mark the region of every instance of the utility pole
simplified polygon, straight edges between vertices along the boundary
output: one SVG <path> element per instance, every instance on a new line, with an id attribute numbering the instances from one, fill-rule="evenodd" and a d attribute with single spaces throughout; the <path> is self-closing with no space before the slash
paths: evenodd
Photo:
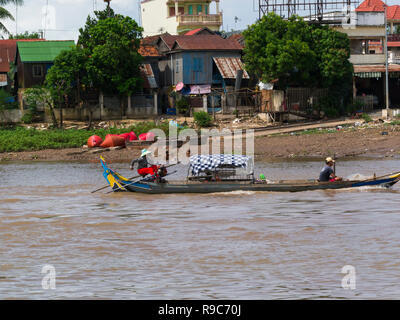
<path id="1" fill-rule="evenodd" d="M 389 87 L 388 60 L 388 48 L 387 44 L 388 40 L 387 31 L 387 9 L 386 0 L 385 3 L 384 9 L 385 21 L 385 46 L 384 44 L 385 50 L 384 48 L 385 56 L 385 92 L 386 112 L 386 117 L 388 120 L 389 116 Z"/>

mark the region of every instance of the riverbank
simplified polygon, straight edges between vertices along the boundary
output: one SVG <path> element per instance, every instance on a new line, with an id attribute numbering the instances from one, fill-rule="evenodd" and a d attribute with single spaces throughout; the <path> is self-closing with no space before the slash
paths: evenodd
<path id="1" fill-rule="evenodd" d="M 329 156 L 335 156 L 342 159 L 356 157 L 373 158 L 400 157 L 400 124 L 377 123 L 350 125 L 346 127 L 323 128 L 301 129 L 303 127 L 293 128 L 291 133 L 286 130 L 282 134 L 275 130 L 268 132 L 257 132 L 254 145 L 256 160 L 313 159 L 319 159 Z M 36 151 L 10 152 L 0 153 L 0 161 L 74 161 L 97 162 L 101 154 L 110 162 L 127 162 L 140 155 L 140 150 L 147 146 L 139 145 L 130 145 L 126 148 L 115 150 L 103 150 L 93 152 L 83 148 L 48 149 Z"/>

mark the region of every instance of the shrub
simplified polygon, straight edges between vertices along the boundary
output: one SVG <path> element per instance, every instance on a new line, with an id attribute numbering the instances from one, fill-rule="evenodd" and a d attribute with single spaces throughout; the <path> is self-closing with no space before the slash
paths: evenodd
<path id="1" fill-rule="evenodd" d="M 211 126 L 212 122 L 212 118 L 208 113 L 204 111 L 199 111 L 201 112 L 195 112 L 194 115 L 194 120 L 197 126 L 198 125 L 200 127 L 207 127 Z"/>
<path id="2" fill-rule="evenodd" d="M 182 114 L 187 115 L 187 114 L 189 110 L 189 103 L 185 97 L 183 97 L 176 101 L 176 107 L 179 113 Z"/>
<path id="3" fill-rule="evenodd" d="M 19 105 L 15 102 L 13 102 L 13 98 L 8 92 L 3 89 L 0 89 L 0 110 L 12 109 L 16 109 L 18 106 Z"/>
<path id="4" fill-rule="evenodd" d="M 33 122 L 33 118 L 34 118 L 33 114 L 30 110 L 24 114 L 21 119 L 21 122 L 25 124 L 29 124 Z"/>
<path id="5" fill-rule="evenodd" d="M 327 96 L 329 97 L 325 97 L 321 98 L 315 106 L 314 109 L 315 110 L 319 112 L 323 112 L 326 117 L 330 118 L 334 118 L 339 116 L 341 111 L 337 108 L 338 102 L 336 98 L 331 96 Z"/>
<path id="6" fill-rule="evenodd" d="M 363 102 L 362 102 L 359 100 L 354 100 L 353 103 L 349 104 L 346 108 L 346 113 L 350 115 L 351 115 L 357 112 L 358 111 L 362 110 L 364 106 Z"/>
<path id="7" fill-rule="evenodd" d="M 366 123 L 367 123 L 372 121 L 372 119 L 369 114 L 365 113 L 363 113 L 361 117 Z"/>

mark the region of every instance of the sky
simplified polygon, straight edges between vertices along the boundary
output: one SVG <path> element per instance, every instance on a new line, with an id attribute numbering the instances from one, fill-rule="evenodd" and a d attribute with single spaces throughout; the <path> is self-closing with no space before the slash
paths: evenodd
<path id="1" fill-rule="evenodd" d="M 36 32 L 41 29 L 46 29 L 45 38 L 49 40 L 77 40 L 79 33 L 79 28 L 83 27 L 89 14 L 93 15 L 93 11 L 96 6 L 99 11 L 107 7 L 103 0 L 25 0 L 25 4 L 16 10 L 15 5 L 7 5 L 6 8 L 16 17 L 17 23 L 8 19 L 2 22 L 12 34 L 25 32 L 25 31 Z M 253 3 L 258 3 L 258 0 L 220 0 L 220 7 L 223 12 L 223 16 L 224 24 L 222 29 L 230 31 L 232 29 L 244 29 L 249 25 L 254 23 L 258 17 L 258 8 Z M 111 0 L 111 6 L 115 12 L 132 17 L 139 23 L 139 0 Z M 212 3 L 210 13 L 215 13 L 215 3 Z M 46 8 L 48 8 L 48 19 L 44 19 L 45 17 Z M 235 24 L 235 17 L 238 18 Z M 3 38 L 8 38 L 5 34 Z"/>
<path id="2" fill-rule="evenodd" d="M 26 32 L 24 31 L 36 32 L 42 29 L 46 29 L 45 38 L 49 40 L 78 40 L 79 28 L 83 27 L 89 14 L 93 15 L 93 11 L 96 7 L 99 10 L 104 9 L 106 5 L 103 0 L 25 0 L 25 4 L 17 9 L 12 4 L 5 7 L 17 18 L 16 21 L 6 20 L 2 22 L 12 34 Z M 227 31 L 244 29 L 249 25 L 253 24 L 258 18 L 258 0 L 220 0 L 220 7 L 223 12 L 223 30 Z M 111 7 L 118 13 L 129 16 L 140 23 L 139 14 L 139 0 L 111 0 Z M 387 0 L 388 5 L 400 4 L 400 0 Z M 215 2 L 212 2 L 210 13 L 215 13 Z M 48 19 L 44 19 L 45 17 L 46 8 L 48 8 Z M 5 34 L 3 38 L 8 38 Z"/>

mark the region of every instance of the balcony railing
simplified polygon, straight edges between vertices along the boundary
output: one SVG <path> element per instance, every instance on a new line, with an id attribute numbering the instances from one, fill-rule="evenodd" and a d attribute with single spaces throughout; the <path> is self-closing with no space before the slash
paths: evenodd
<path id="1" fill-rule="evenodd" d="M 350 58 L 350 62 L 354 64 L 381 64 L 385 63 L 385 58 L 384 54 L 351 54 Z"/>
<path id="2" fill-rule="evenodd" d="M 188 15 L 184 14 L 182 15 L 178 15 L 177 18 L 178 24 L 183 25 L 201 24 L 210 25 L 222 25 L 222 14 L 208 14 Z"/>

